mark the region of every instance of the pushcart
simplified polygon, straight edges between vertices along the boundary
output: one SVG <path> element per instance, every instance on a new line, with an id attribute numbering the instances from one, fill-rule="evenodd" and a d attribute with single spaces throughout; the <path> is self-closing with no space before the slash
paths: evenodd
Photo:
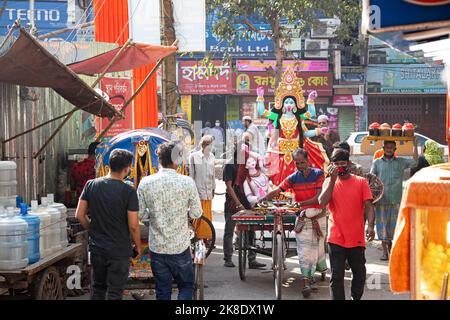
<path id="1" fill-rule="evenodd" d="M 17 296 L 21 296 L 38 300 L 64 300 L 66 297 L 66 285 L 69 267 L 74 265 L 75 260 L 81 253 L 82 247 L 81 243 L 70 244 L 66 247 L 45 257 L 37 262 L 21 269 L 13 270 L 0 270 L 0 289 L 8 289 L 10 296 L 0 296 L 0 298 L 9 298 Z"/>
<path id="2" fill-rule="evenodd" d="M 282 287 L 284 279 L 284 271 L 286 270 L 285 259 L 292 257 L 297 255 L 296 237 L 291 235 L 293 232 L 297 215 L 299 209 L 289 205 L 290 202 L 285 200 L 272 201 L 273 206 L 266 208 L 256 208 L 252 210 L 243 210 L 233 215 L 232 219 L 236 222 L 236 226 L 238 233 L 238 255 L 239 275 L 241 280 L 245 282 L 246 276 L 246 268 L 248 251 L 252 250 L 257 253 L 267 256 L 272 257 L 272 266 L 276 299 L 280 300 L 282 297 Z M 262 245 L 256 246 L 256 239 L 250 234 L 258 230 L 262 236 L 258 239 L 262 241 Z M 265 245 L 266 241 L 271 242 L 272 245 L 267 249 Z M 264 236 L 266 232 L 272 233 L 269 237 Z M 325 273 L 322 273 L 322 280 L 325 280 Z"/>

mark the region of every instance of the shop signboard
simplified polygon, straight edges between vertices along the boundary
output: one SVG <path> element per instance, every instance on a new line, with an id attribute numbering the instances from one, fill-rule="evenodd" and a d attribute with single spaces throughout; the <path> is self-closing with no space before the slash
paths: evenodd
<path id="1" fill-rule="evenodd" d="M 36 27 L 38 31 L 38 35 L 42 35 L 54 31 L 67 28 L 68 14 L 68 10 L 67 1 L 35 1 L 34 19 Z M 30 5 L 29 1 L 7 1 L 3 13 L 0 17 L 0 34 L 4 35 L 8 32 L 8 27 L 12 26 L 17 19 L 20 19 L 21 26 L 25 26 L 30 23 Z M 76 36 L 76 32 L 69 32 L 55 36 L 51 39 L 56 39 L 73 40 Z"/>
<path id="2" fill-rule="evenodd" d="M 364 96 L 362 95 L 337 95 L 333 96 L 333 106 L 351 106 L 360 107 L 364 106 Z"/>
<path id="3" fill-rule="evenodd" d="M 178 71 L 179 89 L 181 94 L 196 94 L 200 95 L 207 94 L 231 94 L 232 69 L 230 65 L 226 64 L 218 60 L 205 65 L 198 61 L 180 61 Z"/>
<path id="4" fill-rule="evenodd" d="M 275 77 L 271 76 L 266 73 L 256 72 L 237 72 L 233 78 L 233 94 L 256 96 L 256 91 L 259 86 L 264 87 L 266 96 L 273 96 L 275 92 Z M 316 90 L 319 96 L 332 96 L 333 82 L 333 78 L 332 73 L 326 72 L 298 72 L 297 75 L 302 86 L 305 96 L 309 94 L 312 90 Z"/>
<path id="5" fill-rule="evenodd" d="M 190 95 L 181 95 L 180 99 L 180 103 L 181 111 L 186 114 L 186 116 L 188 121 L 191 122 L 192 114 L 192 96 Z"/>
<path id="6" fill-rule="evenodd" d="M 363 84 L 364 82 L 365 76 L 365 72 L 363 68 L 359 67 L 342 67 L 341 72 L 341 78 L 339 82 L 339 84 L 343 85 L 348 84 Z"/>
<path id="7" fill-rule="evenodd" d="M 388 94 L 446 94 L 446 89 L 441 77 L 443 66 L 435 66 L 431 67 L 425 64 L 413 64 L 409 65 L 401 64 L 392 64 L 390 65 L 369 65 L 367 75 L 367 93 L 371 94 L 375 93 Z"/>
<path id="8" fill-rule="evenodd" d="M 329 72 L 329 64 L 328 60 L 284 60 L 283 63 L 283 70 L 286 70 L 287 67 L 290 67 L 294 70 L 300 72 L 312 72 L 310 71 Z M 276 71 L 276 60 L 236 60 L 236 66 L 238 71 L 247 72 L 266 72 L 270 68 Z"/>
<path id="9" fill-rule="evenodd" d="M 103 78 L 100 82 L 102 91 L 108 95 L 110 103 L 119 111 L 121 111 L 126 101 L 130 99 L 132 94 L 132 82 L 130 79 L 112 78 Z M 114 123 L 105 136 L 107 137 L 111 137 L 116 135 L 133 129 L 133 105 L 126 107 L 124 114 L 125 118 Z M 100 118 L 98 122 L 98 132 L 101 132 L 109 125 L 110 121 L 108 118 Z"/>
<path id="10" fill-rule="evenodd" d="M 450 0 L 363 0 L 363 26 L 370 32 L 383 32 L 413 30 L 436 27 L 445 26 L 450 23 Z"/>

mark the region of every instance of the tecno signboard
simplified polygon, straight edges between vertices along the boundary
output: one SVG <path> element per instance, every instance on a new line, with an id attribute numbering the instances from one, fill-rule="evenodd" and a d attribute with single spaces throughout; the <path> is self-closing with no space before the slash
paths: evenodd
<path id="1" fill-rule="evenodd" d="M 67 10 L 67 1 L 35 1 L 35 11 L 34 16 L 35 24 L 38 30 L 38 35 L 40 35 L 61 29 L 67 28 L 67 21 L 68 17 Z M 13 25 L 16 20 L 20 19 L 21 26 L 25 27 L 30 23 L 31 15 L 29 1 L 7 1 L 5 9 L 0 19 L 0 35 L 4 35 L 8 32 L 8 27 Z M 64 33 L 66 34 L 59 35 L 56 37 L 66 40 L 70 33 Z M 73 33 L 72 38 L 76 36 Z"/>

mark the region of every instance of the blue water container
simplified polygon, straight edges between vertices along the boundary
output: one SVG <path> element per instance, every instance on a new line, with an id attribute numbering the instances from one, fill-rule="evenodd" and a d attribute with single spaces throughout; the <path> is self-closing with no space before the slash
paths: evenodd
<path id="1" fill-rule="evenodd" d="M 27 236 L 28 244 L 28 256 L 29 264 L 37 263 L 40 259 L 40 249 L 39 245 L 40 239 L 40 221 L 39 217 L 32 215 L 28 215 L 28 205 L 25 203 L 20 203 L 20 217 L 28 223 L 28 238 Z"/>

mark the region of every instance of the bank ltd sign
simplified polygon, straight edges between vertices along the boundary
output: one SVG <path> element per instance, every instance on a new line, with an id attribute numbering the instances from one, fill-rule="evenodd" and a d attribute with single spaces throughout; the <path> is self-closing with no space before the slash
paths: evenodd
<path id="1" fill-rule="evenodd" d="M 271 28 L 269 24 L 261 23 L 253 23 L 258 32 L 248 30 L 247 26 L 239 24 L 235 24 L 234 26 L 237 31 L 235 43 L 230 43 L 218 37 L 213 31 L 214 21 L 209 18 L 206 27 L 206 50 L 212 52 L 219 54 L 227 53 L 231 56 L 236 57 L 274 57 L 274 46 L 272 38 L 270 36 Z"/>

